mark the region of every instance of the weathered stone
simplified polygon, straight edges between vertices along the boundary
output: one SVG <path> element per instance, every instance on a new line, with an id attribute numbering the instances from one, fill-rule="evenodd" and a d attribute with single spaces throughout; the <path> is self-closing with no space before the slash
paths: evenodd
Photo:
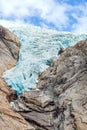
<path id="1" fill-rule="evenodd" d="M 18 111 L 16 112 L 20 111 L 20 114 L 24 117 L 25 117 L 26 120 L 30 122 L 35 126 L 37 130 L 45 130 L 43 129 L 52 130 L 53 128 L 52 114 L 50 113 L 53 113 L 54 109 L 53 98 L 52 100 L 51 96 L 47 95 L 41 91 L 39 90 L 32 90 L 29 92 L 23 92 L 23 94 L 19 97 L 18 102 L 16 99 L 15 103 L 13 102 L 12 101 L 10 105 L 12 106 L 13 110 Z"/>
<path id="2" fill-rule="evenodd" d="M 23 93 L 18 99 L 18 100 L 12 102 L 11 105 L 13 109 L 21 114 L 26 120 L 30 122 L 30 120 L 37 130 L 86 130 L 87 128 L 87 41 L 80 41 L 80 42 L 75 45 L 75 46 L 67 48 L 59 57 L 59 59 L 52 64 L 49 68 L 40 75 L 38 84 L 37 87 L 41 90 L 35 91 L 31 91 Z"/>
<path id="3" fill-rule="evenodd" d="M 7 29 L 1 26 L 0 27 L 0 130 L 34 130 L 34 128 L 25 121 L 19 114 L 14 112 L 11 108 L 9 104 L 8 99 L 11 100 L 12 100 L 11 98 L 15 95 L 15 91 L 14 91 L 9 87 L 7 85 L 3 80 L 2 77 L 3 72 L 12 67 L 16 64 L 18 58 L 19 48 L 20 43 L 17 37 L 13 34 Z"/>

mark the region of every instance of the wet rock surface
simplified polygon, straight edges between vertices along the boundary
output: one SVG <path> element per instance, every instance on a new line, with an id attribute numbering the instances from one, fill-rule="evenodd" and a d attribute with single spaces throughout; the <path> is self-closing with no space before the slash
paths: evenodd
<path id="1" fill-rule="evenodd" d="M 40 75 L 39 80 L 37 87 L 40 90 L 32 90 L 28 92 L 25 92 L 19 96 L 19 98 L 11 103 L 12 108 L 19 113 L 28 121 L 32 123 L 36 130 L 86 130 L 87 128 L 87 41 L 79 41 L 75 46 L 67 48 L 59 57 L 57 61 L 56 61 L 45 71 Z"/>
<path id="2" fill-rule="evenodd" d="M 20 43 L 17 37 L 13 34 L 7 29 L 1 26 L 0 27 L 0 130 L 34 130 L 34 128 L 27 123 L 19 114 L 14 112 L 11 108 L 9 104 L 8 98 L 10 100 L 12 100 L 15 96 L 15 91 L 14 91 L 9 87 L 7 85 L 2 78 L 3 72 L 9 69 L 15 65 L 17 61 L 18 57 Z"/>

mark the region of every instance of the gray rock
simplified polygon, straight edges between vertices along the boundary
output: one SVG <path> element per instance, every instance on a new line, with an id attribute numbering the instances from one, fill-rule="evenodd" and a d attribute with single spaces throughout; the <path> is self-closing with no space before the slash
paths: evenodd
<path id="1" fill-rule="evenodd" d="M 17 100 L 13 101 L 13 105 L 12 106 L 14 110 L 18 112 L 28 121 L 35 126 L 36 130 L 86 130 L 87 128 L 87 41 L 80 41 L 80 42 L 75 45 L 75 46 L 67 48 L 59 57 L 59 59 L 52 64 L 48 69 L 41 74 L 38 80 L 39 80 L 37 87 L 40 91 L 34 90 L 32 90 L 28 92 L 24 92 Z"/>

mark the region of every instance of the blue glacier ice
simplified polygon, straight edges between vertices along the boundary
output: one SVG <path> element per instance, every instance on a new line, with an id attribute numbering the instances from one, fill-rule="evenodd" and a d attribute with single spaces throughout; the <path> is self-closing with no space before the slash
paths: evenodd
<path id="1" fill-rule="evenodd" d="M 19 26 L 21 27 L 10 28 L 11 31 L 18 36 L 21 42 L 19 57 L 19 59 L 17 65 L 13 68 L 5 72 L 4 71 L 3 77 L 7 83 L 9 85 L 15 90 L 16 90 L 18 96 L 21 92 L 26 91 L 27 91 L 32 88 L 35 88 L 38 81 L 38 75 L 46 69 L 51 63 L 52 62 L 58 58 L 58 55 L 57 55 L 60 48 L 61 47 L 66 48 L 73 45 L 77 42 L 83 39 L 87 39 L 87 34 L 78 34 L 66 32 L 60 32 L 48 29 L 32 26 Z"/>

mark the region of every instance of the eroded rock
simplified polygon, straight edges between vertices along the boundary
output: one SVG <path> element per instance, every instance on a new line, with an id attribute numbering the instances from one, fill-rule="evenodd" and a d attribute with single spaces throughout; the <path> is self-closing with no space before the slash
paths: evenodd
<path id="1" fill-rule="evenodd" d="M 1 26 L 0 27 L 0 130 L 34 130 L 34 128 L 25 121 L 19 114 L 14 112 L 11 108 L 9 104 L 8 99 L 9 97 L 9 100 L 13 100 L 10 98 L 15 95 L 15 91 L 14 91 L 9 87 L 7 85 L 2 78 L 2 76 L 3 72 L 9 69 L 15 65 L 17 61 L 18 58 L 19 48 L 20 43 L 17 37 L 13 34 L 7 29 Z"/>
<path id="2" fill-rule="evenodd" d="M 25 92 L 18 98 L 18 100 L 12 102 L 11 105 L 13 109 L 21 114 L 25 119 L 33 124 L 37 130 L 86 130 L 87 128 L 87 41 L 80 41 L 80 42 L 75 45 L 75 46 L 68 48 L 60 55 L 59 59 L 52 64 L 48 69 L 41 74 L 39 78 L 39 82 L 37 86 L 40 90 Z"/>

